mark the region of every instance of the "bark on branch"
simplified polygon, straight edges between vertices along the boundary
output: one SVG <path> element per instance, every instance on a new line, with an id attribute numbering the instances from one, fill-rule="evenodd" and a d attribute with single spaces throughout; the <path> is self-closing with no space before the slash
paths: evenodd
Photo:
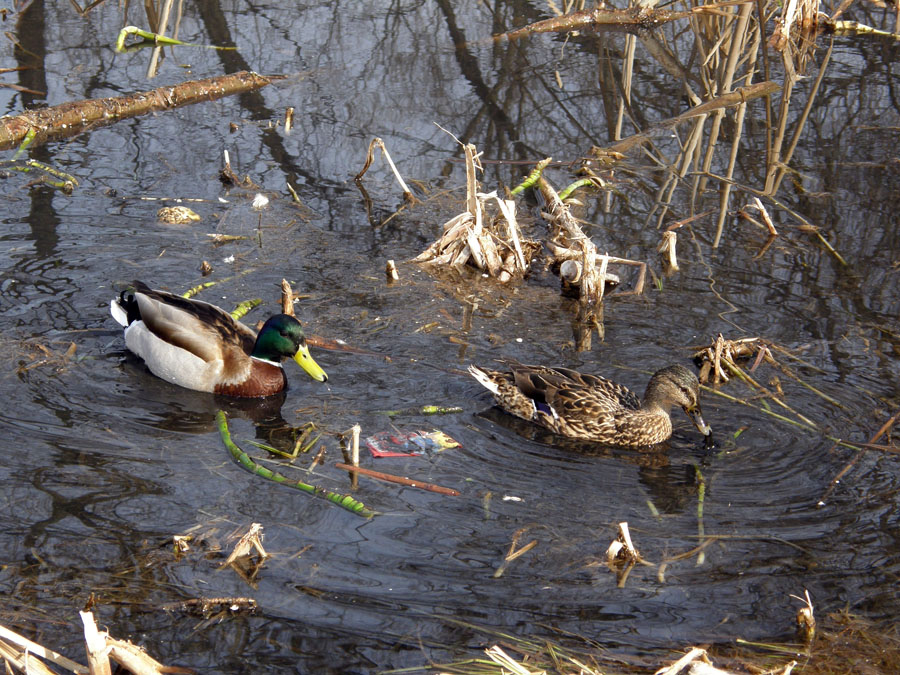
<path id="1" fill-rule="evenodd" d="M 0 150 L 5 150 L 18 146 L 29 132 L 34 132 L 33 144 L 75 135 L 88 128 L 112 123 L 118 120 L 161 110 L 170 109 L 258 89 L 282 77 L 266 77 L 246 70 L 234 74 L 201 80 L 196 80 L 121 97 L 93 99 L 65 103 L 53 107 L 28 111 L 18 116 L 0 118 Z"/>

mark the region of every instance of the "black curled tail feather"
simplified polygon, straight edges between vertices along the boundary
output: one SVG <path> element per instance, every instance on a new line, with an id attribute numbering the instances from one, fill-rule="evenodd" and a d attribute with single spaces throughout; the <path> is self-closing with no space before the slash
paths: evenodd
<path id="1" fill-rule="evenodd" d="M 141 320 L 141 316 L 139 307 L 134 295 L 133 289 L 129 288 L 121 292 L 118 303 L 126 312 L 128 325 L 130 325 L 136 321 Z"/>

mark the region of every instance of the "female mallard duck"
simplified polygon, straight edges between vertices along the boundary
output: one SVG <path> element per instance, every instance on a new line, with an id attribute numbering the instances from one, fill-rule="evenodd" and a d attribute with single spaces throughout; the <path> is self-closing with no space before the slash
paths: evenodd
<path id="1" fill-rule="evenodd" d="M 128 349 L 143 359 L 152 373 L 163 379 L 189 389 L 241 397 L 261 397 L 281 392 L 288 384 L 281 364 L 282 358 L 291 357 L 315 380 L 325 382 L 328 376 L 310 355 L 300 323 L 293 317 L 282 313 L 267 320 L 258 335 L 223 310 L 208 303 L 190 299 L 159 290 L 153 290 L 140 281 L 135 281 L 127 295 L 125 291 L 110 303 L 111 314 L 124 328 L 125 342 Z"/>
<path id="2" fill-rule="evenodd" d="M 664 368 L 655 373 L 649 381 L 643 401 L 625 387 L 602 377 L 580 373 L 570 369 L 507 363 L 510 371 L 502 372 L 470 366 L 468 372 L 494 395 L 497 405 L 507 412 L 545 427 L 560 435 L 612 445 L 635 447 L 653 445 L 668 439 L 673 431 L 669 411 L 674 404 L 681 406 L 710 444 L 711 430 L 702 418 L 699 402 L 699 384 L 696 376 L 684 366 L 675 365 Z"/>

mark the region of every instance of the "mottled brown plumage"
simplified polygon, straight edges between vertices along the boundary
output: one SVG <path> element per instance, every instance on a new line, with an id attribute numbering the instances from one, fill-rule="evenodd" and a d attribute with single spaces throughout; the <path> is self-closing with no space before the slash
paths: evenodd
<path id="1" fill-rule="evenodd" d="M 703 434 L 709 437 L 711 432 L 701 417 L 699 401 L 699 384 L 695 375 L 684 366 L 674 365 L 658 371 L 648 384 L 643 402 L 627 388 L 608 379 L 567 369 L 509 363 L 507 371 L 495 371 L 470 365 L 469 373 L 493 394 L 498 406 L 510 413 L 545 427 L 561 435 L 613 445 L 636 447 L 654 445 L 668 439 L 673 431 L 669 411 L 673 405 L 680 405 Z"/>

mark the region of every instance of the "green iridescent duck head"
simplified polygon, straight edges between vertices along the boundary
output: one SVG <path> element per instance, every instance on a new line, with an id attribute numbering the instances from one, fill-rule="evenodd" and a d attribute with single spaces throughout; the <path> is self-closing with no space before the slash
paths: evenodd
<path id="1" fill-rule="evenodd" d="M 313 379 L 322 382 L 327 381 L 327 376 L 323 369 L 318 365 L 309 353 L 306 339 L 300 323 L 296 318 L 285 314 L 278 314 L 268 319 L 258 334 L 254 349 L 250 356 L 275 363 L 280 363 L 283 358 L 291 358 Z"/>

